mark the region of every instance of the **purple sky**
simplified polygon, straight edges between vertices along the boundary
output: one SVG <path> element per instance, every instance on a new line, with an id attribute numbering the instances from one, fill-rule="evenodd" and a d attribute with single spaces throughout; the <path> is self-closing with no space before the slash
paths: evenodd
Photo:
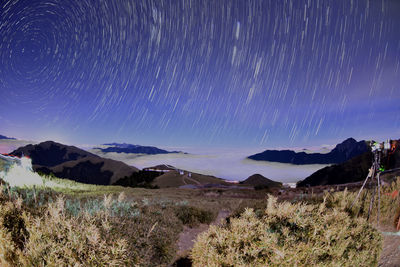
<path id="1" fill-rule="evenodd" d="M 305 146 L 337 143 L 349 137 L 360 139 L 400 138 L 400 2 L 393 0 L 311 0 L 220 1 L 210 0 L 183 1 L 123 0 L 119 1 L 59 0 L 8 0 L 0 2 L 0 134 L 31 140 L 55 140 L 70 144 L 124 142 L 146 145 L 206 147 L 261 148 L 281 146 Z"/>

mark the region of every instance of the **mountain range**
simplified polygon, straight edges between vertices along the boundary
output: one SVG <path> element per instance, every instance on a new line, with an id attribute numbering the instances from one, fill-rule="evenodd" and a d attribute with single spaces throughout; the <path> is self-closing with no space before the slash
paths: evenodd
<path id="1" fill-rule="evenodd" d="M 163 172 L 159 170 L 167 165 L 156 166 L 139 170 L 120 161 L 104 158 L 81 149 L 74 146 L 69 146 L 51 141 L 47 141 L 34 145 L 30 144 L 19 148 L 9 154 L 19 157 L 28 155 L 32 160 L 32 166 L 35 171 L 47 174 L 51 174 L 59 178 L 65 178 L 79 182 L 90 184 L 107 185 L 118 185 L 134 187 L 159 188 L 172 187 L 177 187 L 189 184 L 201 185 L 210 184 L 215 184 L 230 185 L 220 178 L 194 173 L 182 170 L 178 170 L 172 166 L 167 168 L 168 172 Z M 150 171 L 154 169 L 158 171 Z"/>
<path id="2" fill-rule="evenodd" d="M 264 152 L 252 155 L 247 158 L 259 161 L 266 161 L 284 163 L 289 163 L 298 165 L 309 164 L 337 164 L 342 163 L 352 158 L 362 154 L 369 151 L 369 147 L 365 141 L 361 141 L 357 142 L 354 138 L 349 138 L 344 141 L 336 146 L 333 150 L 328 153 L 323 154 L 321 153 L 315 153 L 295 152 L 291 150 L 265 150 Z"/>
<path id="3" fill-rule="evenodd" d="M 177 187 L 189 184 L 199 185 L 208 184 L 225 184 L 223 180 L 215 177 L 198 174 L 172 168 L 167 168 L 165 173 L 163 165 L 148 168 L 141 171 L 134 167 L 119 161 L 104 158 L 73 146 L 69 146 L 51 141 L 47 141 L 34 145 L 30 144 L 19 148 L 9 154 L 17 156 L 29 156 L 32 160 L 33 169 L 44 174 L 52 174 L 60 178 L 65 178 L 84 183 L 106 185 L 117 184 L 127 186 L 156 187 Z M 361 181 L 365 178 L 372 163 L 373 155 L 365 141 L 358 142 L 351 138 L 337 145 L 331 152 L 326 154 L 316 153 L 302 159 L 302 162 L 325 163 L 335 161 L 339 163 L 320 169 L 302 181 L 298 182 L 299 187 L 320 185 L 339 184 Z M 260 175 L 252 175 L 240 184 L 267 187 L 280 186 L 280 183 L 274 182 Z M 382 159 L 382 164 L 386 169 L 400 168 L 400 140 L 398 148 Z M 134 145 L 113 143 L 109 145 L 123 149 L 131 149 Z M 290 163 L 296 162 L 300 165 L 298 156 L 296 161 L 291 158 Z M 324 158 L 318 161 L 314 158 L 318 156 Z M 279 158 L 274 161 L 283 162 L 283 158 Z M 297 153 L 290 151 L 299 156 L 307 153 Z M 361 153 L 364 149 L 367 152 Z"/>
<path id="4" fill-rule="evenodd" d="M 146 154 L 152 155 L 157 154 L 182 153 L 178 151 L 169 151 L 165 150 L 155 147 L 151 146 L 147 146 L 135 145 L 123 143 L 110 143 L 108 144 L 102 144 L 110 147 L 104 148 L 94 148 L 100 150 L 105 153 L 111 152 L 122 153 Z"/>

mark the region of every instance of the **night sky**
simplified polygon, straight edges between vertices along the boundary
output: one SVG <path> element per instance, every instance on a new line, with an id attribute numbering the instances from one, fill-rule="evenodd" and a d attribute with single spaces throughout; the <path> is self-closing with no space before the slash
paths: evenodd
<path id="1" fill-rule="evenodd" d="M 145 145 L 211 147 L 263 147 L 311 145 L 333 143 L 351 137 L 362 139 L 400 138 L 400 1 L 394 0 L 256 0 L 202 0 L 194 1 L 156 0 L 2 0 L 0 6 L 0 134 L 31 140 L 54 140 L 77 144 L 91 144 L 118 141 Z"/>

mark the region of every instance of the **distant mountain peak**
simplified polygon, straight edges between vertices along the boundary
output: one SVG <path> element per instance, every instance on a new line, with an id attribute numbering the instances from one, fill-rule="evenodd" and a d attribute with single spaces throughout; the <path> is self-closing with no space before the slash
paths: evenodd
<path id="1" fill-rule="evenodd" d="M 0 141 L 1 139 L 6 140 L 16 140 L 16 138 L 13 138 L 2 135 L 0 135 Z"/>
<path id="2" fill-rule="evenodd" d="M 258 186 L 271 187 L 269 188 L 276 187 L 281 187 L 282 185 L 282 183 L 271 180 L 267 178 L 260 174 L 254 174 L 250 176 L 245 180 L 240 183 L 242 184 L 249 185 Z"/>
<path id="3" fill-rule="evenodd" d="M 358 142 L 353 138 L 349 138 L 340 143 L 336 145 L 334 149 L 338 148 L 351 146 L 357 144 Z M 362 142 L 366 142 L 364 141 L 359 141 Z"/>

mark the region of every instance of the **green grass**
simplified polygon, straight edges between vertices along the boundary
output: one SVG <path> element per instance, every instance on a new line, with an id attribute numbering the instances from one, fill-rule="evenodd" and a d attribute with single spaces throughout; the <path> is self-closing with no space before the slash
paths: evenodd
<path id="1" fill-rule="evenodd" d="M 85 196 L 92 196 L 108 194 L 112 194 L 119 193 L 125 190 L 125 188 L 121 186 L 110 186 L 98 185 L 86 184 L 77 182 L 67 179 L 63 179 L 52 176 L 43 176 L 44 180 L 44 187 L 50 187 L 52 190 L 69 195 L 80 196 L 80 197 Z"/>

